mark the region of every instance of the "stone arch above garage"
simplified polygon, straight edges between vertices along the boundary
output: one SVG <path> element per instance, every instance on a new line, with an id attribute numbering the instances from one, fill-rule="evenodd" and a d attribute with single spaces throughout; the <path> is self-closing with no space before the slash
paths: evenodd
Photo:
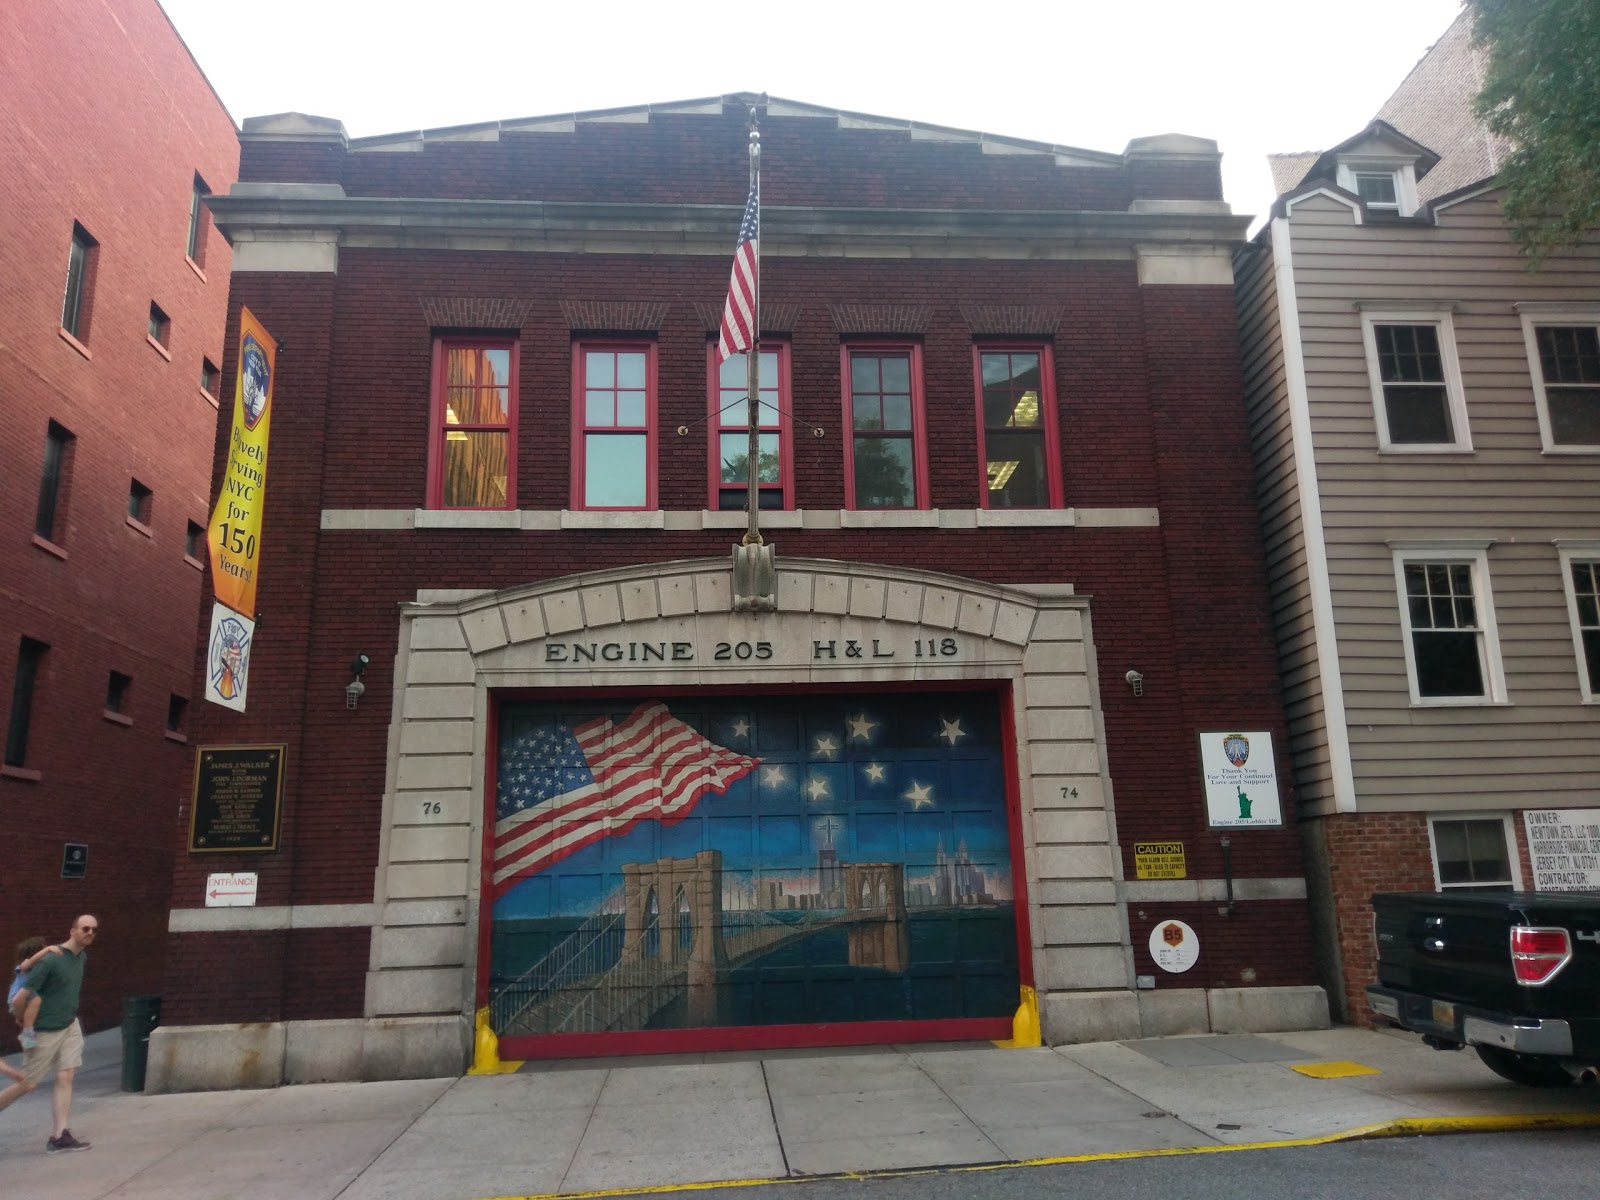
<path id="1" fill-rule="evenodd" d="M 403 608 L 377 898 L 385 917 L 376 939 L 366 1001 L 369 1018 L 471 1011 L 475 1004 L 475 964 L 492 689 L 775 688 L 797 685 L 988 683 L 1010 686 L 1015 720 L 1014 756 L 1020 788 L 1020 817 L 1035 979 L 1041 992 L 1127 991 L 1132 970 L 1116 898 L 1115 830 L 1101 734 L 1088 601 L 1065 585 L 1009 586 L 896 567 L 813 559 L 779 559 L 776 613 L 734 612 L 729 559 L 640 565 L 569 576 L 478 595 L 425 592 Z M 460 913 L 454 935 L 412 923 L 436 911 Z M 416 948 L 424 931 L 433 958 Z"/>

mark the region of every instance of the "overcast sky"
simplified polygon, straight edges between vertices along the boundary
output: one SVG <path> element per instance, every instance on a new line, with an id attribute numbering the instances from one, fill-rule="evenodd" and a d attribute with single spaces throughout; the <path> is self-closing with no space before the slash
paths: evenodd
<path id="1" fill-rule="evenodd" d="M 235 120 L 289 109 L 341 119 L 352 136 L 695 98 L 747 90 L 824 106 L 1099 150 L 1120 152 L 1133 137 L 1176 131 L 1215 139 L 1223 152 L 1224 193 L 1237 212 L 1260 213 L 1272 198 L 1265 153 L 1326 148 L 1360 129 L 1458 13 L 1461 0 L 1347 0 L 1331 5 L 1282 0 L 984 0 L 976 5 L 819 0 L 783 3 L 549 3 L 544 0 L 452 0 L 424 5 L 411 0 L 280 0 L 254 9 L 212 0 L 161 0 Z"/>

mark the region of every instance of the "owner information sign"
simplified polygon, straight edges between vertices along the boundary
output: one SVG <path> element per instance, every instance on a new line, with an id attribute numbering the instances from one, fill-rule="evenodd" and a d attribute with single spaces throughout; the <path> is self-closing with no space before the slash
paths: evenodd
<path id="1" fill-rule="evenodd" d="M 1524 817 L 1530 856 L 1533 868 L 1535 891 L 1559 891 L 1600 890 L 1600 809 L 1576 809 L 1572 810 L 1525 810 Z"/>

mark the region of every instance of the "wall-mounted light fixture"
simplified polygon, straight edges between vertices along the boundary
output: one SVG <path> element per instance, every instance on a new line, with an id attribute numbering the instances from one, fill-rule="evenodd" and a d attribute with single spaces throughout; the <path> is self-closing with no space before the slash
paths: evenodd
<path id="1" fill-rule="evenodd" d="M 1130 686 L 1135 697 L 1141 697 L 1143 693 L 1144 675 L 1136 669 L 1130 669 L 1125 674 L 1124 678 Z"/>
<path id="2" fill-rule="evenodd" d="M 361 677 L 370 661 L 369 657 L 364 654 L 358 654 L 352 661 L 349 668 L 353 676 L 352 680 L 345 689 L 346 708 L 353 710 L 357 708 L 359 699 L 365 693 L 365 687 Z"/>

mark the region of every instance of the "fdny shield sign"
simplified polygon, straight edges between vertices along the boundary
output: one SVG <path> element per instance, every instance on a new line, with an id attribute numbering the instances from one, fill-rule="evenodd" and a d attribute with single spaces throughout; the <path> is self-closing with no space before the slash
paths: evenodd
<path id="1" fill-rule="evenodd" d="M 1226 736 L 1223 740 L 1223 752 L 1228 761 L 1236 768 L 1243 768 L 1248 759 L 1250 751 L 1250 745 L 1248 737 L 1244 734 L 1234 733 Z"/>
<path id="2" fill-rule="evenodd" d="M 1269 731 L 1224 732 L 1200 733 L 1201 763 L 1209 826 L 1213 828 L 1251 827 L 1278 827 L 1283 825 L 1271 736 Z"/>

